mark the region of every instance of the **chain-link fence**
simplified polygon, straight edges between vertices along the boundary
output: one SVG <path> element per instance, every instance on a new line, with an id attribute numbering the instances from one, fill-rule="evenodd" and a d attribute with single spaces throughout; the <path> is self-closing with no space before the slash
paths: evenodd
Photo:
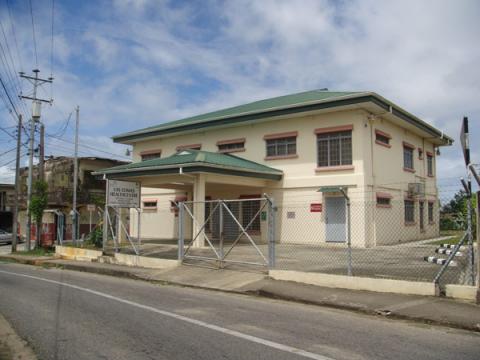
<path id="1" fill-rule="evenodd" d="M 360 194 L 356 192 L 344 193 L 334 189 L 320 196 L 308 196 L 284 201 L 279 203 L 277 212 L 276 269 L 289 270 L 390 279 L 432 282 L 444 265 L 444 271 L 440 279 L 441 283 L 472 284 L 474 280 L 474 261 L 477 257 L 473 243 L 466 240 L 451 258 L 448 265 L 445 264 L 454 247 L 463 237 L 467 228 L 467 199 L 463 194 L 441 198 L 435 195 L 409 196 L 408 192 L 379 191 Z"/>
<path id="2" fill-rule="evenodd" d="M 430 282 L 437 280 L 441 284 L 472 284 L 475 276 L 475 262 L 478 258 L 473 241 L 475 237 L 475 206 L 471 206 L 472 232 L 468 235 L 468 200 L 464 193 L 427 189 L 410 189 L 408 184 L 389 188 L 385 186 L 369 191 L 357 187 L 286 190 L 274 192 L 271 197 L 197 201 L 169 202 L 150 209 L 146 201 L 141 211 L 108 208 L 107 224 L 100 222 L 95 228 L 96 233 L 108 232 L 103 248 L 106 253 L 120 252 L 169 259 L 180 259 L 185 264 L 206 264 L 216 267 L 228 268 L 251 265 L 261 269 L 291 270 L 365 277 Z M 139 229 L 142 239 L 137 239 Z"/>

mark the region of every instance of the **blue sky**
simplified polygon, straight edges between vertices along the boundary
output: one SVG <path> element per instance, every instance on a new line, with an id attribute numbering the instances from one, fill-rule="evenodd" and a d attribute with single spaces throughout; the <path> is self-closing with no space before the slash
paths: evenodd
<path id="1" fill-rule="evenodd" d="M 480 48 L 477 43 L 480 33 L 480 1 L 353 1 L 269 1 L 158 1 L 139 0 L 97 1 L 56 1 L 54 22 L 53 107 L 44 107 L 43 118 L 49 134 L 59 133 L 75 105 L 80 105 L 81 127 L 81 155 L 111 156 L 91 147 L 123 156 L 126 148 L 110 141 L 112 135 L 188 116 L 273 96 L 326 87 L 332 90 L 368 90 L 375 91 L 458 139 L 461 118 L 466 114 L 470 117 L 473 158 L 480 163 L 480 71 Z M 0 19 L 5 30 L 16 71 L 30 72 L 35 66 L 29 0 L 7 0 L 0 0 Z M 51 0 L 32 0 L 39 67 L 43 76 L 50 76 L 51 24 Z M 464 174 L 463 159 L 456 145 L 442 151 L 437 169 L 441 185 L 457 184 L 455 178 Z M 62 141 L 47 137 L 47 155 L 72 154 L 73 122 L 71 120 Z M 0 182 L 11 179 L 10 165 L 2 166 L 12 160 L 13 153 L 0 156 Z M 0 101 L 0 126 L 10 131 L 14 123 Z M 0 154 L 15 146 L 7 134 L 0 134 Z M 51 94 L 47 85 L 40 94 L 46 98 Z M 17 39 L 19 52 L 15 51 L 13 31 Z M 2 67 L 0 73 L 4 78 L 6 69 Z M 5 39 L 0 35 L 1 44 L 5 46 Z M 21 84 L 27 92 L 28 83 Z"/>

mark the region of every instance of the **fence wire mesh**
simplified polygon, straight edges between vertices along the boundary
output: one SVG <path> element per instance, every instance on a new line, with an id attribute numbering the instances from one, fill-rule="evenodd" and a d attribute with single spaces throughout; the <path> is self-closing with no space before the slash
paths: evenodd
<path id="1" fill-rule="evenodd" d="M 440 198 L 432 196 L 394 198 L 388 193 L 376 192 L 373 200 L 353 193 L 348 201 L 342 194 L 323 194 L 323 201 L 318 201 L 319 197 L 304 197 L 281 202 L 277 207 L 276 269 L 302 271 L 377 278 L 432 282 L 438 273 L 455 246 L 467 230 L 467 201 L 464 194 Z M 472 242 L 466 241 L 453 258 L 440 279 L 440 284 L 473 284 L 475 273 L 475 263 L 478 257 Z M 350 226 L 350 241 L 348 235 Z M 475 238 L 474 231 L 471 238 Z"/>
<path id="2" fill-rule="evenodd" d="M 439 284 L 472 284 L 475 277 L 476 262 L 478 257 L 473 241 L 476 237 L 475 204 L 472 204 L 472 236 L 468 237 L 468 202 L 464 192 L 438 191 L 412 196 L 398 189 L 362 192 L 349 189 L 346 193 L 350 203 L 340 192 L 320 193 L 313 191 L 302 191 L 292 194 L 280 193 L 273 197 L 274 206 L 266 199 L 209 200 L 201 202 L 183 201 L 183 215 L 174 201 L 156 209 L 143 208 L 140 213 L 132 210 L 119 214 L 109 208 L 108 235 L 103 249 L 108 253 L 118 248 L 121 252 L 170 259 L 181 259 L 186 263 L 208 262 L 215 267 L 233 267 L 248 265 L 262 266 L 276 269 L 390 279 L 433 282 L 444 265 L 445 271 L 439 279 Z M 141 231 L 141 242 L 136 237 L 139 225 L 151 230 Z M 100 237 L 104 228 L 100 220 L 95 228 Z M 465 236 L 464 242 L 453 256 L 454 247 Z M 120 219 L 126 231 L 119 233 Z M 201 212 L 203 220 L 194 220 Z M 452 262 L 445 266 L 449 256 Z"/>

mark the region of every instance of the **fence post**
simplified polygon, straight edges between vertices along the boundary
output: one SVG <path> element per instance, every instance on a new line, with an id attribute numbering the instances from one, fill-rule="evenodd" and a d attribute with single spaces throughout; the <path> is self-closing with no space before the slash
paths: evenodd
<path id="1" fill-rule="evenodd" d="M 276 209 L 273 198 L 266 200 L 269 201 L 269 208 L 268 231 L 268 252 L 269 268 L 272 269 L 275 267 L 275 262 L 276 258 L 275 251 L 275 230 L 276 228 L 275 223 L 276 213 L 275 215 Z"/>
<path id="2" fill-rule="evenodd" d="M 178 261 L 180 264 L 183 262 L 184 254 L 184 204 L 183 202 L 179 202 L 178 204 L 177 202 L 178 210 Z"/>
<path id="3" fill-rule="evenodd" d="M 219 214 L 219 252 L 220 258 L 219 267 L 223 269 L 224 261 L 224 226 L 223 211 L 223 207 L 220 203 L 219 209 L 220 213 Z M 223 202 L 219 199 L 219 203 Z"/>
<path id="4" fill-rule="evenodd" d="M 346 201 L 347 213 L 347 251 L 348 263 L 347 268 L 348 276 L 352 276 L 352 259 L 351 238 L 351 205 L 350 200 L 348 197 Z"/>
<path id="5" fill-rule="evenodd" d="M 476 303 L 480 305 L 480 191 L 477 191 L 476 196 L 476 232 L 477 252 L 476 256 L 477 266 L 477 271 L 476 278 L 477 290 Z"/>
<path id="6" fill-rule="evenodd" d="M 138 245 L 141 245 L 141 208 L 138 208 L 136 209 L 137 213 L 137 239 Z"/>
<path id="7" fill-rule="evenodd" d="M 468 240 L 467 238 L 468 244 L 468 254 L 469 272 L 471 285 L 475 287 L 475 274 L 474 253 L 473 240 L 472 217 L 472 200 L 473 198 L 471 192 L 467 197 L 467 232 Z"/>
<path id="8" fill-rule="evenodd" d="M 102 244 L 102 249 L 103 253 L 105 253 L 107 245 L 108 239 L 108 206 L 105 204 L 104 212 L 103 217 L 103 225 Z"/>

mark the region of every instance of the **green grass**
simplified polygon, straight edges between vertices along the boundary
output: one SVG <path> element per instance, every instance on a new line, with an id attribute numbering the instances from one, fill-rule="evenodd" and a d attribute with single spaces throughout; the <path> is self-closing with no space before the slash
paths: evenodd
<path id="1" fill-rule="evenodd" d="M 434 241 L 428 244 L 435 245 L 448 244 L 453 245 L 457 244 L 461 239 L 464 233 L 464 231 L 452 230 L 444 230 L 440 232 L 440 236 L 444 237 L 447 236 L 451 236 L 451 238 L 442 240 Z"/>
<path id="2" fill-rule="evenodd" d="M 13 255 L 32 256 L 51 256 L 55 254 L 54 250 L 41 248 L 37 248 L 39 249 L 36 249 L 28 251 L 18 251 L 14 253 L 13 254 Z"/>

